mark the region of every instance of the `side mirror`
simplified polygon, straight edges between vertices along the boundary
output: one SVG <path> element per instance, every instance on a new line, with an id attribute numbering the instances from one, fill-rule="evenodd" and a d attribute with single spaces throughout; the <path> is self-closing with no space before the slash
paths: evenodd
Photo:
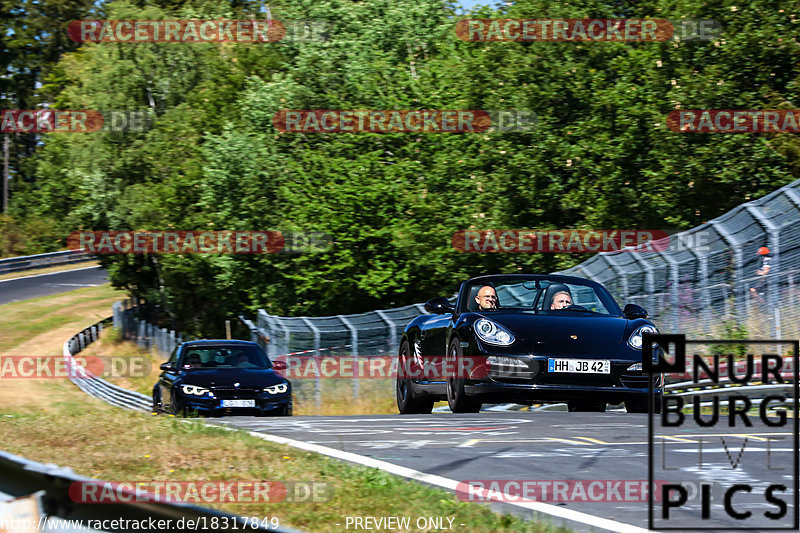
<path id="1" fill-rule="evenodd" d="M 171 371 L 175 370 L 174 364 L 171 362 L 166 362 L 161 364 L 159 368 L 162 370 L 167 371 Z"/>
<path id="2" fill-rule="evenodd" d="M 628 303 L 630 304 L 626 304 L 623 310 L 623 316 L 628 319 L 645 318 L 648 316 L 647 311 L 642 307 L 638 305 Z"/>
<path id="3" fill-rule="evenodd" d="M 280 371 L 288 369 L 287 368 L 287 363 L 284 361 L 272 361 L 272 369 L 276 371 Z"/>
<path id="4" fill-rule="evenodd" d="M 435 314 L 439 314 L 452 313 L 455 309 L 453 305 L 449 301 L 446 297 L 438 297 L 427 301 L 424 305 L 425 310 L 430 313 Z"/>

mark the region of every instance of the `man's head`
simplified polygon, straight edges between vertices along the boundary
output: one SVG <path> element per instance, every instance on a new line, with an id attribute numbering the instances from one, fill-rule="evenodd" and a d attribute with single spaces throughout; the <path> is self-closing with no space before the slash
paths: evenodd
<path id="1" fill-rule="evenodd" d="M 550 310 L 556 310 L 563 309 L 571 305 L 572 305 L 572 301 L 571 296 L 568 291 L 558 291 L 554 296 L 552 300 Z"/>
<path id="2" fill-rule="evenodd" d="M 475 298 L 480 310 L 489 310 L 496 309 L 498 304 L 498 299 L 497 294 L 494 288 L 488 285 L 487 285 L 480 288 Z"/>

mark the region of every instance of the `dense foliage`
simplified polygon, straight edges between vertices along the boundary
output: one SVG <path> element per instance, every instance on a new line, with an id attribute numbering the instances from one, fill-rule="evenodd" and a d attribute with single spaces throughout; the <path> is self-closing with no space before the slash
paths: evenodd
<path id="1" fill-rule="evenodd" d="M 84 44 L 45 68 L 40 100 L 62 109 L 148 108 L 154 127 L 143 133 L 51 134 L 16 166 L 10 224 L 44 220 L 62 236 L 75 229 L 187 230 L 194 229 L 320 231 L 333 235 L 334 247 L 323 253 L 255 255 L 130 255 L 105 258 L 115 284 L 147 300 L 169 326 L 211 334 L 239 311 L 260 308 L 279 314 L 340 314 L 405 304 L 452 292 L 463 277 L 483 272 L 556 270 L 583 260 L 584 256 L 544 254 L 464 254 L 451 248 L 451 234 L 466 228 L 598 228 L 682 229 L 696 225 L 799 177 L 800 142 L 791 134 L 678 134 L 666 128 L 665 116 L 674 109 L 797 109 L 800 20 L 796 2 L 654 0 L 645 2 L 520 0 L 495 12 L 483 7 L 479 17 L 715 19 L 724 31 L 713 41 L 476 43 L 456 39 L 454 8 L 441 0 L 368 0 L 285 0 L 271 5 L 273 18 L 329 20 L 327 39 L 261 44 Z M 443 134 L 279 133 L 271 123 L 279 109 L 525 109 L 537 113 L 539 125 L 529 132 Z M 108 19 L 211 18 L 263 17 L 258 3 L 199 0 L 160 2 L 113 0 L 102 7 Z"/>

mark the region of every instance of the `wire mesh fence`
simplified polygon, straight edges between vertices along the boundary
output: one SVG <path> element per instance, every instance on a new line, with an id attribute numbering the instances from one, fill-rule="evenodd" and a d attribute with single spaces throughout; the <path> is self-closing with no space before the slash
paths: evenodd
<path id="1" fill-rule="evenodd" d="M 800 179 L 760 199 L 743 204 L 707 223 L 650 245 L 613 252 L 605 252 L 561 273 L 586 277 L 604 284 L 621 303 L 636 303 L 645 307 L 663 332 L 685 333 L 688 337 L 707 338 L 723 338 L 735 335 L 739 338 L 797 338 L 800 334 L 798 323 L 798 284 L 800 280 Z"/>
<path id="2" fill-rule="evenodd" d="M 799 338 L 800 332 L 798 304 L 800 300 L 800 184 L 800 179 L 758 200 L 746 203 L 703 225 L 646 245 L 617 252 L 605 252 L 561 273 L 589 278 L 605 285 L 620 303 L 636 303 L 645 307 L 662 332 L 682 333 L 694 338 Z M 306 361 L 318 361 L 304 369 L 310 379 L 299 380 L 294 387 L 301 401 L 313 399 L 318 406 L 323 402 L 326 378 L 320 360 L 327 358 L 371 358 L 395 355 L 404 325 L 424 310 L 421 304 L 360 314 L 323 317 L 278 317 L 259 310 L 253 338 L 261 343 L 272 358 L 301 356 Z M 337 386 L 330 389 L 358 400 L 364 382 L 375 388 L 376 382 L 352 376 L 348 384 L 339 373 Z M 393 380 L 387 379 L 380 384 L 380 393 L 392 397 Z M 498 294 L 501 301 L 515 301 L 515 294 Z"/>
<path id="3" fill-rule="evenodd" d="M 116 302 L 112 305 L 113 315 L 113 328 L 121 332 L 122 338 L 137 343 L 141 348 L 157 351 L 165 361 L 172 352 L 184 339 L 181 334 L 176 334 L 175 330 L 168 330 L 164 328 L 160 328 L 143 320 L 136 316 L 136 307 L 131 300 L 127 300 Z"/>
<path id="4" fill-rule="evenodd" d="M 620 303 L 635 303 L 645 307 L 662 333 L 683 333 L 692 338 L 792 339 L 800 336 L 800 179 L 756 201 L 745 203 L 706 224 L 643 246 L 626 248 L 617 252 L 604 252 L 562 273 L 592 279 L 605 285 Z M 318 407 L 332 400 L 354 401 L 393 397 L 392 361 L 406 323 L 425 311 L 422 303 L 360 314 L 319 317 L 280 317 L 259 309 L 256 324 L 250 323 L 251 339 L 259 343 L 273 360 L 284 359 L 289 365 L 297 404 L 313 403 Z M 124 336 L 145 348 L 158 350 L 165 358 L 182 339 L 173 331 L 162 330 L 137 318 L 129 302 L 114 305 L 114 327 L 122 330 Z M 498 295 L 501 301 L 517 301 L 513 289 Z"/>

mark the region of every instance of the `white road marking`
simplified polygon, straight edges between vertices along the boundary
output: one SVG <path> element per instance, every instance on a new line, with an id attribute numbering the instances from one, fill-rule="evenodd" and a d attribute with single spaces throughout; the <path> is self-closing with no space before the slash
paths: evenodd
<path id="1" fill-rule="evenodd" d="M 368 457 L 328 447 L 278 436 L 241 429 L 252 436 L 265 440 L 325 455 L 364 466 L 375 468 L 403 477 L 447 489 L 456 492 L 461 482 Z M 506 500 L 505 503 L 550 516 L 608 531 L 623 533 L 649 533 L 649 530 L 636 526 L 541 502 L 518 502 L 512 501 L 515 496 L 502 493 Z M 487 501 L 496 499 L 491 494 L 487 494 Z M 206 425 L 220 427 L 214 424 L 206 423 Z"/>

